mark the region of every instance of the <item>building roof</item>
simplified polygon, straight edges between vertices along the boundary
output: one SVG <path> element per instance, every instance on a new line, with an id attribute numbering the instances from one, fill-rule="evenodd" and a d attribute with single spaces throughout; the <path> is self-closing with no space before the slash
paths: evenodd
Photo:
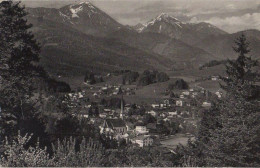
<path id="1" fill-rule="evenodd" d="M 156 123 L 148 123 L 147 125 L 147 129 L 156 129 Z"/>
<path id="2" fill-rule="evenodd" d="M 126 127 L 126 126 L 125 122 L 121 119 L 107 119 L 105 120 L 108 126 L 108 127 L 112 128 L 117 127 Z"/>
<path id="3" fill-rule="evenodd" d="M 142 122 L 138 122 L 137 121 L 136 126 L 147 126 Z"/>
<path id="4" fill-rule="evenodd" d="M 132 139 L 135 140 L 142 140 L 142 141 L 147 138 L 151 138 L 151 136 L 149 135 L 142 135 L 138 136 Z"/>

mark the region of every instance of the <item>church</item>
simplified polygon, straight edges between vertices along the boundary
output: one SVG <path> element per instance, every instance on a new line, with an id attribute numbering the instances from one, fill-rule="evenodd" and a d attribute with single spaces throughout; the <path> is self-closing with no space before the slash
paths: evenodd
<path id="1" fill-rule="evenodd" d="M 124 120 L 124 108 L 123 101 L 123 97 L 122 95 L 121 104 L 120 118 L 105 119 L 100 131 L 103 134 L 110 137 L 110 138 L 114 138 L 118 140 L 119 139 L 126 139 L 128 136 L 127 132 L 127 128 L 126 124 Z"/>

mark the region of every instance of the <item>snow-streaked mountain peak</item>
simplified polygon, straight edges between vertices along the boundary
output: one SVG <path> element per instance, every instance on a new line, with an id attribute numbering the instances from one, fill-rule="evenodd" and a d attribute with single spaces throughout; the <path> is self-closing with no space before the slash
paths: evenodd
<path id="1" fill-rule="evenodd" d="M 158 16 L 157 17 L 158 20 L 163 19 L 170 19 L 174 20 L 178 22 L 180 22 L 178 19 L 172 16 L 167 13 L 162 13 Z"/>
<path id="2" fill-rule="evenodd" d="M 153 25 L 157 22 L 165 22 L 170 24 L 174 24 L 180 27 L 181 27 L 182 22 L 180 21 L 176 18 L 172 16 L 167 13 L 161 13 L 161 14 L 157 16 L 157 17 L 145 24 L 145 27 L 152 25 Z"/>
<path id="3" fill-rule="evenodd" d="M 83 13 L 84 13 L 88 15 L 88 17 L 92 17 L 90 16 L 98 12 L 98 9 L 93 5 L 89 2 L 85 1 L 87 2 L 82 2 L 71 4 L 62 8 L 60 14 L 64 17 L 69 18 L 67 17 L 72 18 L 80 18 L 82 12 Z"/>

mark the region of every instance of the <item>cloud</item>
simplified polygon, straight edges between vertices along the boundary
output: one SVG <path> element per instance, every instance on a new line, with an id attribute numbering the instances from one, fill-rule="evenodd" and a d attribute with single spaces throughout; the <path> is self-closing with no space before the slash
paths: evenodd
<path id="1" fill-rule="evenodd" d="M 201 21 L 207 22 L 216 26 L 230 33 L 232 33 L 243 30 L 250 29 L 260 29 L 260 13 L 248 13 L 241 16 L 235 16 L 222 18 L 218 17 L 213 17 L 207 20 L 203 20 L 196 18 L 198 17 L 194 17 L 189 21 L 194 23 L 199 22 L 203 22 Z"/>

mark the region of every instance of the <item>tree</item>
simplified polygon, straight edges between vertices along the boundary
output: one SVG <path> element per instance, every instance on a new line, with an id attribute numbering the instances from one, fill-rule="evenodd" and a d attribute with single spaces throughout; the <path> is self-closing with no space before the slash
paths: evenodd
<path id="1" fill-rule="evenodd" d="M 221 87 L 226 91 L 226 95 L 223 100 L 218 100 L 210 110 L 202 113 L 202 119 L 199 125 L 199 132 L 195 142 L 187 144 L 187 147 L 183 148 L 185 152 L 177 152 L 182 153 L 181 160 L 183 166 L 230 166 L 235 167 L 254 166 L 258 167 L 260 164 L 260 119 L 258 96 L 255 93 L 259 92 L 258 88 L 255 84 L 255 80 L 257 75 L 252 68 L 256 65 L 256 61 L 251 60 L 251 58 L 247 56 L 250 50 L 248 48 L 250 44 L 246 41 L 246 37 L 242 34 L 235 43 L 234 51 L 238 54 L 238 58 L 234 61 L 229 60 L 226 66 L 226 71 L 227 77 L 220 77 L 223 81 Z"/>
<path id="2" fill-rule="evenodd" d="M 176 98 L 176 96 L 172 90 L 170 93 L 170 98 Z"/>
<path id="3" fill-rule="evenodd" d="M 92 72 L 87 71 L 85 75 L 84 82 L 88 82 L 90 84 L 95 84 L 96 82 L 95 76 L 93 72 L 91 71 Z"/>
<path id="4" fill-rule="evenodd" d="M 145 70 L 141 76 L 140 76 L 138 81 L 138 85 L 143 86 L 145 86 L 153 83 L 160 82 L 164 82 L 169 80 L 169 78 L 167 74 L 163 72 L 159 72 L 155 70 L 149 71 L 150 70 Z"/>
<path id="5" fill-rule="evenodd" d="M 150 114 L 145 114 L 142 120 L 142 122 L 146 125 L 149 123 L 155 123 L 156 122 L 156 118 Z"/>
<path id="6" fill-rule="evenodd" d="M 32 121 L 36 121 L 41 114 L 40 113 L 39 107 L 41 103 L 41 94 L 35 94 L 39 89 L 42 84 L 46 74 L 42 67 L 38 66 L 40 48 L 38 43 L 35 41 L 34 36 L 29 30 L 33 25 L 28 24 L 26 19 L 24 18 L 27 14 L 24 9 L 18 2 L 8 1 L 2 1 L 0 4 L 0 71 L 1 78 L 0 83 L 1 83 L 0 94 L 1 117 L 2 121 L 1 124 L 5 123 L 5 124 L 1 131 L 1 136 L 11 136 L 17 133 L 18 128 L 23 132 L 32 132 L 37 135 L 43 134 L 42 129 L 36 130 L 29 123 Z M 39 121 L 35 123 L 41 127 L 43 122 Z"/>
<path id="7" fill-rule="evenodd" d="M 170 90 L 177 89 L 188 89 L 189 86 L 188 86 L 187 82 L 182 79 L 178 79 L 175 83 L 171 83 L 168 85 L 168 89 Z"/>
<path id="8" fill-rule="evenodd" d="M 164 82 L 169 80 L 169 76 L 164 72 L 161 72 L 156 74 L 157 82 Z"/>
<path id="9" fill-rule="evenodd" d="M 122 80 L 123 82 L 121 83 L 126 84 L 131 84 L 137 80 L 139 76 L 139 73 L 137 72 L 129 72 L 127 73 L 122 76 Z"/>
<path id="10" fill-rule="evenodd" d="M 226 71 L 227 77 L 222 77 L 223 83 L 221 86 L 227 93 L 225 100 L 221 101 L 217 104 L 217 110 L 219 114 L 215 116 L 215 124 L 206 126 L 204 125 L 205 130 L 202 132 L 207 134 L 208 138 L 203 140 L 204 152 L 206 166 L 260 166 L 260 126 L 259 101 L 258 103 L 255 93 L 257 88 L 255 84 L 256 73 L 252 70 L 256 63 L 256 62 L 246 55 L 250 52 L 249 48 L 249 44 L 246 40 L 246 36 L 242 34 L 235 43 L 234 51 L 238 54 L 238 58 L 234 61 L 229 61 L 226 67 Z M 209 124 L 206 121 L 205 124 Z"/>

